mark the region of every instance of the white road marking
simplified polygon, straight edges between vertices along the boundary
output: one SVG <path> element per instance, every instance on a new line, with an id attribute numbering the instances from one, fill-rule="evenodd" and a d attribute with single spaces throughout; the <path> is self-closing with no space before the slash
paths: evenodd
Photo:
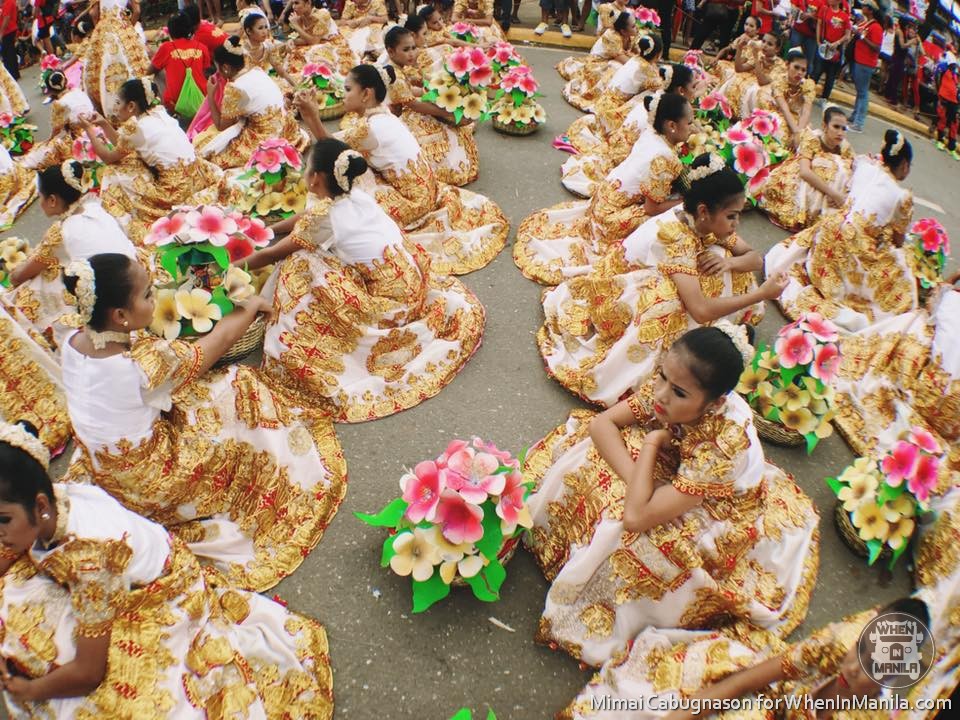
<path id="1" fill-rule="evenodd" d="M 919 205 L 923 206 L 941 214 L 946 214 L 943 207 L 933 202 L 920 197 L 914 196 L 914 202 Z"/>

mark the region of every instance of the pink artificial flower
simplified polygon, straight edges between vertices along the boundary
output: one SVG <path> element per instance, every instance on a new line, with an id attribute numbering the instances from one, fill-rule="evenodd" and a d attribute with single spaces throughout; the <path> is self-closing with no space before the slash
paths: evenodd
<path id="1" fill-rule="evenodd" d="M 893 448 L 881 461 L 881 468 L 886 476 L 886 482 L 893 487 L 898 487 L 905 479 L 913 477 L 920 453 L 917 447 L 906 441 L 898 441 Z"/>
<path id="2" fill-rule="evenodd" d="M 755 198 L 760 194 L 768 179 L 771 171 L 769 167 L 764 167 L 748 180 L 747 188 L 751 196 Z"/>
<path id="3" fill-rule="evenodd" d="M 648 8 L 644 7 L 640 7 L 635 10 L 635 15 L 637 20 L 641 23 L 648 23 L 652 21 L 651 12 Z"/>
<path id="4" fill-rule="evenodd" d="M 939 444 L 931 433 L 922 427 L 916 426 L 912 426 L 907 440 L 926 452 L 935 455 L 941 454 L 942 450 Z"/>
<path id="5" fill-rule="evenodd" d="M 489 60 L 483 50 L 479 48 L 473 48 L 468 50 L 467 54 L 471 69 L 475 69 L 485 67 L 489 67 Z"/>
<path id="6" fill-rule="evenodd" d="M 293 146 L 288 143 L 282 148 L 282 150 L 287 163 L 295 170 L 300 170 L 302 167 L 302 157 L 298 150 Z"/>
<path id="7" fill-rule="evenodd" d="M 516 57 L 514 47 L 508 43 L 501 42 L 492 47 L 487 53 L 491 53 L 491 58 L 502 65 L 507 63 Z"/>
<path id="8" fill-rule="evenodd" d="M 698 50 L 688 50 L 683 58 L 683 64 L 689 66 L 699 67 L 701 63 L 701 59 L 702 51 Z"/>
<path id="9" fill-rule="evenodd" d="M 739 124 L 737 124 L 728 129 L 724 137 L 730 142 L 736 145 L 752 141 L 754 137 L 752 133 L 745 129 Z"/>
<path id="10" fill-rule="evenodd" d="M 779 359 L 781 367 L 788 369 L 800 365 L 806 365 L 814 359 L 814 344 L 810 336 L 797 328 L 779 336 L 775 343 L 775 351 Z"/>
<path id="11" fill-rule="evenodd" d="M 282 138 L 273 137 L 275 138 L 270 138 L 264 141 L 259 145 L 259 149 L 263 149 L 282 148 L 290 143 Z"/>
<path id="12" fill-rule="evenodd" d="M 95 152 L 92 145 L 85 136 L 75 140 L 72 147 L 72 156 L 74 160 L 82 162 L 87 161 L 96 161 L 98 157 Z"/>
<path id="13" fill-rule="evenodd" d="M 472 441 L 472 446 L 477 450 L 491 454 L 499 460 L 501 464 L 518 467 L 519 463 L 512 457 L 510 451 L 500 450 L 495 444 L 484 441 L 478 437 L 474 437 Z"/>
<path id="14" fill-rule="evenodd" d="M 840 368 L 841 358 L 838 346 L 834 343 L 830 343 L 822 346 L 817 349 L 813 363 L 810 367 L 810 375 L 819 379 L 825 384 L 831 384 L 835 379 Z"/>
<path id="15" fill-rule="evenodd" d="M 41 70 L 54 70 L 60 67 L 60 60 L 55 54 L 46 54 L 42 58 L 40 64 Z"/>
<path id="16" fill-rule="evenodd" d="M 236 262 L 245 258 L 252 254 L 255 249 L 253 244 L 247 237 L 238 235 L 230 238 L 225 246 L 229 256 L 230 262 Z"/>
<path id="17" fill-rule="evenodd" d="M 417 464 L 412 473 L 405 474 L 401 479 L 402 497 L 409 505 L 403 516 L 415 524 L 427 519 L 430 523 L 434 521 L 441 494 L 445 487 L 445 471 L 438 468 L 436 463 L 432 461 L 425 461 Z"/>
<path id="18" fill-rule="evenodd" d="M 717 100 L 721 113 L 724 117 L 728 119 L 733 116 L 733 112 L 725 96 L 719 93 Z"/>
<path id="19" fill-rule="evenodd" d="M 494 474 L 500 464 L 498 458 L 489 453 L 476 451 L 473 447 L 467 446 L 448 456 L 446 466 L 448 471 L 447 486 L 456 491 L 468 502 L 479 504 L 485 501 L 488 495 L 499 495 L 505 484 L 504 473 Z"/>
<path id="20" fill-rule="evenodd" d="M 839 339 L 839 332 L 837 327 L 829 320 L 824 318 L 820 313 L 808 312 L 801 315 L 797 320 L 799 328 L 812 334 L 817 341 L 830 343 L 835 342 Z"/>
<path id="21" fill-rule="evenodd" d="M 306 78 L 311 78 L 315 76 L 318 76 L 329 79 L 333 77 L 333 70 L 324 63 L 307 63 L 302 70 L 302 76 Z"/>
<path id="22" fill-rule="evenodd" d="M 14 117 L 11 113 L 7 112 L 0 112 L 0 126 L 7 127 L 13 123 Z"/>
<path id="23" fill-rule="evenodd" d="M 261 248 L 266 247 L 274 237 L 274 231 L 258 218 L 251 218 L 246 220 L 242 229 L 243 233 L 249 238 L 256 247 Z"/>
<path id="24" fill-rule="evenodd" d="M 435 513 L 435 521 L 439 526 L 444 537 L 453 544 L 472 543 L 481 539 L 484 533 L 482 523 L 484 513 L 480 507 L 466 501 L 459 493 L 447 488 L 441 492 L 440 500 Z"/>
<path id="25" fill-rule="evenodd" d="M 144 240 L 146 244 L 164 245 L 172 241 L 177 234 L 187 226 L 187 214 L 178 212 L 169 216 L 163 217 L 154 222 Z"/>
<path id="26" fill-rule="evenodd" d="M 215 246 L 223 247 L 238 229 L 236 221 L 225 214 L 223 210 L 214 206 L 203 206 L 201 210 L 194 210 L 187 213 L 186 219 L 191 227 L 189 232 L 192 242 L 201 242 L 208 241 Z"/>
<path id="27" fill-rule="evenodd" d="M 254 167 L 261 173 L 276 173 L 281 170 L 285 159 L 284 153 L 276 149 L 271 148 L 269 149 L 259 149 L 254 153 L 253 158 Z"/>
<path id="28" fill-rule="evenodd" d="M 929 227 L 918 234 L 921 239 L 924 251 L 932 253 L 939 251 L 941 247 L 945 247 L 945 252 L 949 252 L 946 235 L 942 228 Z"/>
<path id="29" fill-rule="evenodd" d="M 496 508 L 496 513 L 502 519 L 501 528 L 504 534 L 508 535 L 514 532 L 518 524 L 527 527 L 532 527 L 532 518 L 524 500 L 526 489 L 523 484 L 523 474 L 517 470 L 506 475 L 506 482 Z"/>
<path id="30" fill-rule="evenodd" d="M 464 50 L 460 50 L 447 57 L 447 67 L 455 76 L 461 76 L 469 72 L 471 68 L 469 54 Z"/>
<path id="31" fill-rule="evenodd" d="M 751 178 L 767 165 L 767 155 L 762 146 L 752 142 L 734 146 L 733 150 L 734 160 L 734 169 L 750 178 Z"/>
<path id="32" fill-rule="evenodd" d="M 493 81 L 493 71 L 491 66 L 489 64 L 477 67 L 470 71 L 469 78 L 470 84 L 479 87 L 485 87 Z"/>
<path id="33" fill-rule="evenodd" d="M 524 75 L 516 72 L 517 68 L 513 68 L 502 76 L 500 83 L 501 87 L 505 92 L 509 92 L 518 87 L 519 87 L 520 82 Z"/>
<path id="34" fill-rule="evenodd" d="M 457 439 L 450 441 L 450 442 L 445 450 L 436 460 L 438 467 L 442 468 L 446 468 L 450 457 L 461 451 L 469 445 L 467 441 Z"/>
<path id="35" fill-rule="evenodd" d="M 457 22 L 451 28 L 452 32 L 458 35 L 463 35 L 472 34 L 472 32 L 475 28 L 470 24 L 463 22 Z"/>
<path id="36" fill-rule="evenodd" d="M 535 95 L 538 90 L 538 84 L 531 74 L 521 74 L 519 81 L 519 86 L 521 90 L 529 96 Z"/>
<path id="37" fill-rule="evenodd" d="M 761 136 L 771 136 L 775 133 L 776 129 L 774 122 L 771 118 L 764 116 L 756 116 L 751 119 L 749 123 L 750 129 L 755 133 Z"/>
<path id="38" fill-rule="evenodd" d="M 938 477 L 939 459 L 931 455 L 921 455 L 916 464 L 913 475 L 907 480 L 907 489 L 915 495 L 920 501 L 925 502 L 929 499 L 930 493 L 937 485 Z"/>
<path id="39" fill-rule="evenodd" d="M 699 99 L 699 109 L 707 112 L 711 111 L 718 107 L 719 103 L 718 96 L 716 93 L 711 93 Z"/>

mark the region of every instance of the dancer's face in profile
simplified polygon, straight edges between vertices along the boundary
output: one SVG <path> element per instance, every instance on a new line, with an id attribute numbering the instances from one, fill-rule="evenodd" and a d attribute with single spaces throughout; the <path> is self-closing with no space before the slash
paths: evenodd
<path id="1" fill-rule="evenodd" d="M 654 411 L 657 419 L 666 424 L 690 424 L 699 419 L 712 408 L 719 407 L 720 401 L 710 398 L 701 386 L 696 373 L 695 363 L 688 352 L 682 348 L 672 348 L 663 356 L 654 390 Z"/>

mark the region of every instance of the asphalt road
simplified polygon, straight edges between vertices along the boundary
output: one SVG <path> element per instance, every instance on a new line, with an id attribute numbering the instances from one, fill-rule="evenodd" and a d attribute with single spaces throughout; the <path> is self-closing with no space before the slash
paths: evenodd
<path id="1" fill-rule="evenodd" d="M 547 586 L 531 558 L 521 550 L 511 562 L 500 602 L 491 605 L 475 600 L 469 590 L 459 590 L 424 614 L 412 615 L 409 582 L 378 566 L 383 533 L 356 520 L 352 513 L 376 511 L 399 493 L 398 480 L 404 468 L 439 454 L 451 438 L 478 435 L 516 453 L 559 425 L 580 402 L 547 377 L 533 339 L 542 319 L 539 286 L 523 278 L 512 262 L 509 246 L 487 267 L 464 278 L 487 308 L 487 328 L 482 347 L 457 379 L 436 397 L 409 411 L 375 422 L 337 427 L 348 463 L 350 477 L 347 498 L 319 546 L 296 572 L 274 590 L 295 610 L 317 617 L 328 629 L 335 682 L 336 718 L 408 718 L 444 720 L 462 706 L 494 709 L 500 719 L 547 719 L 570 701 L 589 676 L 568 656 L 532 642 Z M 905 594 L 911 588 L 905 561 L 890 576 L 856 558 L 841 542 L 832 523 L 833 496 L 822 479 L 841 470 L 854 456 L 835 434 L 807 457 L 801 449 L 767 448 L 768 458 L 790 472 L 821 509 L 821 568 L 809 615 L 798 636 L 847 614 Z M 478 129 L 482 174 L 471 189 L 496 199 L 515 226 L 529 212 L 571 198 L 560 185 L 559 166 L 566 157 L 549 145 L 580 113 L 563 101 L 554 64 L 567 53 L 548 49 L 522 48 L 542 87 L 549 122 L 537 134 L 524 138 L 500 136 L 489 125 Z M 906 182 L 919 198 L 947 209 L 935 211 L 918 203 L 914 217 L 935 216 L 960 240 L 960 164 L 938 151 L 929 140 L 909 133 L 915 152 L 914 170 Z M 741 234 L 755 248 L 766 250 L 786 235 L 754 211 L 743 220 Z M 42 138 L 49 132 L 48 108 L 40 104 L 36 68 L 28 70 L 22 82 L 34 109 L 32 117 Z M 10 232 L 38 242 L 49 223 L 35 203 Z M 878 152 L 885 125 L 871 117 L 864 134 L 850 137 L 857 152 Z M 758 337 L 768 341 L 785 321 L 771 305 Z M 491 617 L 512 628 L 510 632 L 490 622 Z"/>

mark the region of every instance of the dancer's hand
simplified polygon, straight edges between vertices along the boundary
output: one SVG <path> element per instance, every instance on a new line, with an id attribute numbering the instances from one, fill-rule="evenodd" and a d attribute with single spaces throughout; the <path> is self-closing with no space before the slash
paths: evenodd
<path id="1" fill-rule="evenodd" d="M 707 251 L 702 253 L 698 256 L 698 268 L 701 273 L 707 275 L 718 275 L 731 269 L 730 258 L 720 256 L 712 252 Z"/>
<path id="2" fill-rule="evenodd" d="M 780 271 L 768 276 L 759 289 L 761 296 L 766 300 L 774 300 L 779 298 L 788 283 L 788 277 L 786 272 Z"/>
<path id="3" fill-rule="evenodd" d="M 269 322 L 273 319 L 273 302 L 260 295 L 255 295 L 238 304 L 242 309 L 253 312 L 256 315 L 262 315 Z"/>

